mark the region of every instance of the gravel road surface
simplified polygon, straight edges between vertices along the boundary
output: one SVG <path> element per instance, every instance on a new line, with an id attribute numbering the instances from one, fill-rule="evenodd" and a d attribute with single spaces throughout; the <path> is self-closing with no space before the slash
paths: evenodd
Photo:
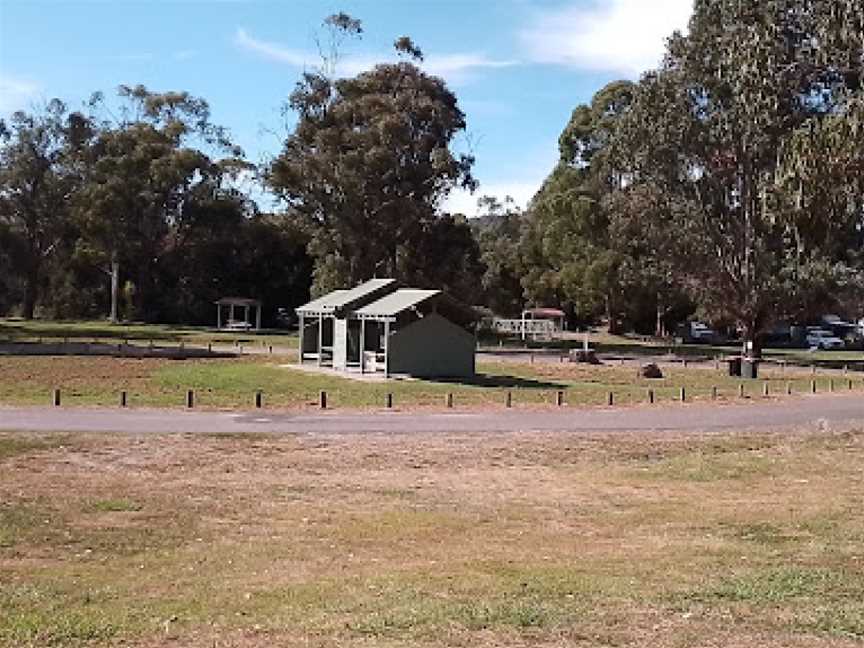
<path id="1" fill-rule="evenodd" d="M 859 394 L 798 397 L 794 399 L 736 404 L 702 404 L 646 406 L 608 409 L 512 410 L 429 412 L 378 411 L 374 412 L 274 412 L 265 410 L 244 412 L 188 411 L 145 409 L 114 409 L 19 407 L 0 407 L 0 430 L 208 433 L 259 432 L 301 434 L 335 434 L 448 432 L 452 433 L 542 431 L 627 432 L 669 430 L 715 430 L 795 426 L 816 423 L 864 423 L 864 398 Z"/>

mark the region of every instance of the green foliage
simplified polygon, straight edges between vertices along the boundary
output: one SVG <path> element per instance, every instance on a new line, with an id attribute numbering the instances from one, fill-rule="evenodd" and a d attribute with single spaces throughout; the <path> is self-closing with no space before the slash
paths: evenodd
<path id="1" fill-rule="evenodd" d="M 860 249 L 864 193 L 861 186 L 861 59 L 864 7 L 850 0 L 811 3 L 798 0 L 771 0 L 755 3 L 732 0 L 697 1 L 687 37 L 678 33 L 670 40 L 663 68 L 643 78 L 616 132 L 611 169 L 623 178 L 616 214 L 632 229 L 647 228 L 656 249 L 662 249 L 688 292 L 714 318 L 733 320 L 751 340 L 777 318 L 825 305 L 826 299 L 853 273 L 849 249 Z"/>
<path id="2" fill-rule="evenodd" d="M 481 258 L 484 268 L 482 283 L 483 294 L 480 300 L 496 314 L 516 317 L 521 313 L 523 305 L 523 290 L 521 280 L 523 266 L 519 245 L 524 219 L 522 211 L 514 205 L 512 200 L 508 197 L 503 204 L 493 197 L 485 196 L 477 202 L 484 212 L 472 222 L 472 227 L 481 252 Z"/>
<path id="3" fill-rule="evenodd" d="M 440 79 L 427 75 L 411 63 L 382 64 L 353 78 L 332 80 L 323 73 L 306 73 L 291 95 L 288 106 L 300 119 L 266 174 L 268 184 L 285 204 L 309 223 L 311 234 L 310 251 L 315 260 L 314 290 L 319 293 L 377 276 L 391 276 L 417 286 L 461 286 L 475 269 L 477 252 L 468 227 L 439 213 L 440 202 L 454 186 L 473 187 L 472 157 L 452 154 L 449 147 L 454 136 L 465 128 L 465 119 L 453 94 Z M 399 39 L 396 47 L 415 56 L 421 55 L 412 42 Z"/>

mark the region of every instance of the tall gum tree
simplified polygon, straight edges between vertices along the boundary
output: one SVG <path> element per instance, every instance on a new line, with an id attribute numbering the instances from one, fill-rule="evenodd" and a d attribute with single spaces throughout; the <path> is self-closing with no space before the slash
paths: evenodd
<path id="1" fill-rule="evenodd" d="M 380 64 L 352 78 L 335 79 L 324 70 L 304 74 L 291 96 L 288 106 L 298 119 L 281 152 L 267 169 L 267 183 L 289 210 L 302 216 L 311 230 L 310 252 L 315 260 L 313 291 L 319 293 L 376 276 L 388 276 L 423 285 L 438 281 L 446 286 L 458 283 L 457 274 L 474 265 L 472 257 L 479 255 L 467 225 L 440 212 L 443 199 L 456 186 L 474 187 L 471 156 L 454 154 L 450 148 L 453 138 L 467 127 L 455 96 L 441 79 L 422 72 L 414 62 L 423 58 L 419 49 L 406 37 L 395 41 L 396 50 L 410 59 L 390 64 Z M 343 16 L 340 21 L 330 20 L 329 26 L 360 33 L 359 23 Z M 453 248 L 446 243 L 453 238 L 463 242 L 467 255 L 454 260 L 446 256 Z M 430 251 L 430 242 L 440 242 Z"/>
<path id="2" fill-rule="evenodd" d="M 68 200 L 75 186 L 74 176 L 70 173 L 67 156 L 71 121 L 64 103 L 55 98 L 38 111 L 14 113 L 7 122 L 0 121 L 0 223 L 6 227 L 6 250 L 12 258 L 12 265 L 23 274 L 23 317 L 31 319 L 40 296 L 46 262 L 56 249 L 69 217 Z"/>
<path id="3" fill-rule="evenodd" d="M 624 193 L 647 192 L 659 203 L 654 212 L 625 213 L 623 217 L 652 220 L 651 227 L 663 233 L 680 279 L 703 309 L 721 319 L 732 319 L 743 332 L 745 353 L 758 352 L 758 336 L 777 318 L 795 312 L 800 304 L 822 293 L 847 272 L 849 236 L 861 227 L 862 86 L 864 59 L 864 5 L 858 0 L 696 0 L 688 35 L 672 35 L 662 67 L 642 79 L 631 108 L 616 130 L 614 163 Z"/>
<path id="4" fill-rule="evenodd" d="M 218 183 L 223 174 L 244 167 L 241 151 L 231 143 L 225 130 L 211 123 L 209 107 L 206 101 L 183 92 L 156 93 L 139 86 L 120 86 L 119 95 L 124 107 L 119 119 L 101 120 L 96 117 L 90 118 L 90 138 L 79 157 L 84 183 L 76 195 L 75 211 L 83 233 L 81 252 L 108 266 L 110 278 L 110 320 L 115 323 L 119 318 L 118 310 L 122 262 L 130 266 L 130 275 L 135 281 L 140 301 L 145 302 L 162 245 L 170 228 L 182 215 L 184 202 L 198 183 Z M 213 160 L 201 147 L 210 147 L 229 156 L 222 160 Z M 92 102 L 95 107 L 102 106 L 103 99 L 97 95 Z"/>

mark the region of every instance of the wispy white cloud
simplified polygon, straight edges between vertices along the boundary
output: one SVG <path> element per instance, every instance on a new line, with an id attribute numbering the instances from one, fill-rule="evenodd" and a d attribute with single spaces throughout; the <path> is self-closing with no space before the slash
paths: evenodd
<path id="1" fill-rule="evenodd" d="M 548 11 L 538 12 L 530 25 L 519 34 L 529 59 L 535 62 L 565 65 L 588 71 L 611 72 L 634 76 L 655 67 L 661 62 L 667 38 L 676 30 L 685 30 L 693 9 L 693 0 L 591 0 L 588 6 L 583 2 Z"/>
<path id="2" fill-rule="evenodd" d="M 482 53 L 471 52 L 428 56 L 420 66 L 428 73 L 443 77 L 452 82 L 464 81 L 469 73 L 482 69 L 497 69 L 516 65 L 518 61 L 493 59 Z M 242 28 L 238 28 L 234 37 L 234 44 L 240 48 L 254 53 L 265 59 L 301 68 L 317 67 L 321 64 L 320 56 L 316 53 L 311 53 L 254 37 Z M 349 54 L 340 59 L 337 64 L 337 74 L 345 76 L 352 76 L 371 68 L 376 64 L 396 61 L 396 55 L 377 56 L 366 54 Z"/>
<path id="3" fill-rule="evenodd" d="M 40 86 L 36 83 L 32 81 L 8 75 L 4 73 L 0 73 L 0 112 L 6 113 L 25 108 L 29 102 L 34 100 L 38 97 L 41 90 Z"/>
<path id="4" fill-rule="evenodd" d="M 519 64 L 516 60 L 497 60 L 480 53 L 455 53 L 457 54 L 431 55 L 426 58 L 420 66 L 430 74 L 442 77 L 454 82 L 466 80 L 468 75 L 482 69 L 497 69 L 511 67 Z"/>
<path id="5" fill-rule="evenodd" d="M 243 28 L 238 28 L 234 37 L 234 43 L 240 48 L 257 54 L 266 59 L 273 61 L 287 64 L 296 67 L 303 67 L 309 64 L 315 58 L 310 59 L 304 52 L 287 48 L 281 45 L 258 39 L 253 37 Z"/>

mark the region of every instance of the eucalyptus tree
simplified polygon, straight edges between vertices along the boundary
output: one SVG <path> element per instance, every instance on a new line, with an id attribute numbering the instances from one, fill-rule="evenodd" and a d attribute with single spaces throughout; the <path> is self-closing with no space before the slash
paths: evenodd
<path id="1" fill-rule="evenodd" d="M 630 81 L 614 81 L 598 91 L 589 104 L 577 106 L 559 139 L 560 160 L 530 204 L 523 227 L 521 247 L 524 270 L 522 282 L 528 302 L 560 305 L 577 319 L 588 320 L 604 312 L 614 332 L 622 313 L 627 307 L 620 274 L 623 259 L 613 239 L 606 200 L 616 186 L 617 178 L 609 171 L 606 162 L 617 122 L 629 107 L 635 87 Z"/>
<path id="2" fill-rule="evenodd" d="M 75 198 L 75 211 L 83 233 L 80 253 L 107 267 L 110 278 L 110 319 L 117 322 L 122 264 L 130 266 L 126 274 L 135 285 L 140 302 L 146 304 L 149 291 L 153 289 L 159 255 L 171 227 L 182 217 L 184 204 L 194 196 L 194 187 L 202 185 L 220 186 L 224 173 L 246 169 L 241 150 L 231 143 L 225 130 L 212 124 L 208 103 L 185 92 L 155 93 L 140 85 L 119 87 L 121 106 L 118 118 L 104 104 L 104 98 L 98 94 L 90 101 L 94 114 L 103 109 L 111 118 L 91 116 L 89 137 L 78 158 L 84 183 Z M 216 161 L 201 149 L 208 147 L 228 156 Z"/>
<path id="3" fill-rule="evenodd" d="M 522 280 L 523 267 L 520 249 L 520 241 L 524 220 L 524 213 L 509 196 L 502 202 L 492 196 L 483 196 L 477 201 L 481 214 L 470 222 L 479 247 L 484 268 L 481 281 L 483 294 L 482 299 L 484 304 L 498 314 L 508 316 L 517 316 L 522 311 L 524 303 Z"/>
<path id="4" fill-rule="evenodd" d="M 45 267 L 51 255 L 55 254 L 68 225 L 69 216 L 68 201 L 75 186 L 74 175 L 69 172 L 67 153 L 69 140 L 70 116 L 64 103 L 55 98 L 42 108 L 29 113 L 21 111 L 13 114 L 8 122 L 0 121 L 0 225 L 5 263 L 16 274 L 20 275 L 23 286 L 23 317 L 32 319 L 45 279 Z"/>
<path id="5" fill-rule="evenodd" d="M 413 62 L 423 55 L 409 39 L 398 39 L 394 46 L 407 60 L 377 66 L 352 78 L 335 79 L 324 70 L 305 73 L 288 100 L 288 107 L 297 117 L 297 122 L 266 174 L 269 186 L 290 210 L 300 215 L 311 228 L 310 254 L 315 258 L 314 289 L 319 292 L 383 274 L 424 285 L 448 269 L 438 261 L 447 250 L 447 232 L 460 238 L 460 223 L 441 214 L 441 202 L 455 186 L 474 187 L 471 156 L 454 154 L 450 148 L 455 136 L 466 128 L 465 117 L 444 81 L 421 71 Z M 333 24 L 346 25 L 357 34 L 360 24 L 343 18 Z M 433 240 L 444 246 L 430 252 L 428 244 Z"/>
<path id="6" fill-rule="evenodd" d="M 624 196 L 651 195 L 656 208 L 650 211 L 628 210 L 618 216 L 648 224 L 665 241 L 669 256 L 689 293 L 709 314 L 733 320 L 742 330 L 747 351 L 774 319 L 795 311 L 848 274 L 850 238 L 862 225 L 862 192 L 861 155 L 864 133 L 861 105 L 864 76 L 864 5 L 858 0 L 697 0 L 687 36 L 676 32 L 669 41 L 663 66 L 644 77 L 616 132 L 614 164 Z"/>

